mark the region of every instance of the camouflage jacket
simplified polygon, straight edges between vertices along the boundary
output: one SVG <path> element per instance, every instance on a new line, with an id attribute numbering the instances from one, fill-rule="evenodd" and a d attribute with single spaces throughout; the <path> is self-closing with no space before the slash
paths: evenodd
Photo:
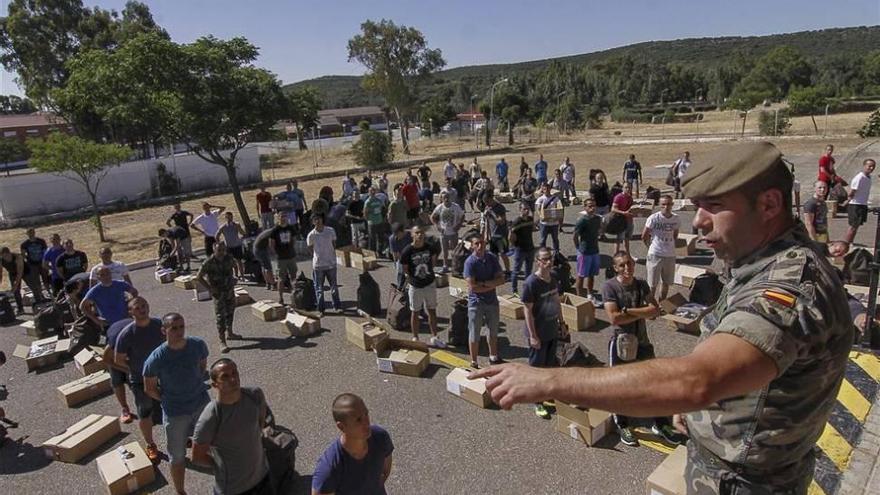
<path id="1" fill-rule="evenodd" d="M 214 256 L 209 257 L 202 265 L 198 273 L 198 277 L 204 277 L 210 286 L 209 288 L 212 295 L 223 292 L 230 291 L 234 289 L 233 267 L 234 261 L 231 255 L 228 254 L 221 260 Z"/>
<path id="2" fill-rule="evenodd" d="M 736 335 L 760 349 L 775 362 L 779 373 L 768 385 L 745 395 L 722 400 L 703 410 L 688 414 L 686 418 L 691 439 L 726 462 L 740 466 L 751 472 L 763 473 L 771 484 L 786 485 L 805 475 L 807 460 L 828 419 L 844 374 L 846 361 L 853 337 L 852 323 L 842 283 L 834 270 L 809 239 L 803 224 L 799 223 L 770 244 L 737 263 L 730 271 L 723 291 L 717 303 L 701 322 L 700 342 L 720 332 Z"/>

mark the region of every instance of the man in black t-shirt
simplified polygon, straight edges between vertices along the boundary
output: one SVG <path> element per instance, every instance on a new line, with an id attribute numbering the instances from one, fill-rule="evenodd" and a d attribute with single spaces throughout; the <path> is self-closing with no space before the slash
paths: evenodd
<path id="1" fill-rule="evenodd" d="M 178 238 L 179 244 L 178 257 L 181 263 L 185 263 L 189 268 L 189 258 L 193 257 L 190 231 L 189 226 L 194 217 L 190 212 L 182 209 L 180 203 L 174 204 L 174 211 L 166 221 L 167 227 L 180 227 L 186 236 Z"/>
<path id="2" fill-rule="evenodd" d="M 417 174 L 419 177 L 421 184 L 421 188 L 426 188 L 430 189 L 431 186 L 430 179 L 432 172 L 431 168 L 427 164 L 426 162 L 423 162 L 421 166 L 417 170 Z"/>
<path id="3" fill-rule="evenodd" d="M 64 252 L 56 260 L 57 269 L 59 274 L 65 282 L 78 273 L 86 272 L 88 269 L 88 259 L 86 254 L 73 248 L 75 243 L 70 239 L 66 239 L 63 244 Z"/>
<path id="4" fill-rule="evenodd" d="M 269 238 L 269 244 L 270 252 L 274 253 L 275 257 L 275 272 L 280 304 L 284 304 L 283 295 L 285 276 L 289 276 L 292 285 L 297 273 L 296 254 L 294 244 L 297 231 L 296 227 L 289 224 L 288 215 L 282 214 L 276 215 L 276 226 L 273 232 Z"/>
<path id="5" fill-rule="evenodd" d="M 42 302 L 44 299 L 42 291 L 42 282 L 45 277 L 42 265 L 42 259 L 47 249 L 47 243 L 42 238 L 36 237 L 34 228 L 29 228 L 26 232 L 28 238 L 20 245 L 20 248 L 24 263 L 28 267 L 25 271 L 24 280 L 33 293 L 35 302 Z"/>
<path id="6" fill-rule="evenodd" d="M 366 221 L 364 217 L 364 203 L 359 193 L 355 192 L 349 202 L 346 212 L 346 217 L 350 225 L 351 239 L 352 244 L 357 247 L 361 247 L 360 240 L 366 237 Z"/>
<path id="7" fill-rule="evenodd" d="M 427 242 L 423 227 L 416 226 L 411 229 L 413 243 L 402 250 L 400 257 L 400 262 L 409 284 L 408 294 L 410 303 L 411 315 L 410 323 L 414 341 L 418 341 L 419 325 L 419 314 L 423 307 L 428 315 L 429 326 L 432 336 L 429 342 L 432 347 L 445 347 L 444 343 L 437 338 L 437 318 L 436 314 L 437 298 L 434 269 L 440 250 L 436 242 Z"/>
<path id="8" fill-rule="evenodd" d="M 517 288 L 520 271 L 523 266 L 525 267 L 523 278 L 528 277 L 532 272 L 535 253 L 535 249 L 533 237 L 534 225 L 534 221 L 530 214 L 531 212 L 528 204 L 524 202 L 520 204 L 520 216 L 513 221 L 508 238 L 514 254 L 514 264 L 513 269 L 510 274 L 510 280 L 514 296 L 518 296 Z"/>

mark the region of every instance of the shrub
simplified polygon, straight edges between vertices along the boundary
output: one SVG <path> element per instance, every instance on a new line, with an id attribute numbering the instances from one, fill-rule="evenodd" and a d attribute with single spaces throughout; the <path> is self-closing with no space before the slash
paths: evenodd
<path id="1" fill-rule="evenodd" d="M 873 112 L 869 117 L 867 121 L 863 127 L 858 131 L 859 136 L 863 138 L 872 137 L 880 137 L 880 109 Z"/>
<path id="2" fill-rule="evenodd" d="M 778 115 L 774 115 L 774 112 L 766 111 L 761 111 L 759 115 L 759 123 L 758 121 L 760 135 L 767 136 L 782 135 L 786 133 L 787 129 L 791 127 L 789 112 L 785 110 L 779 110 Z"/>
<path id="3" fill-rule="evenodd" d="M 371 130 L 367 130 L 362 132 L 359 139 L 353 146 L 353 150 L 356 163 L 363 167 L 374 168 L 387 163 L 393 160 L 393 149 L 391 139 L 386 133 Z"/>

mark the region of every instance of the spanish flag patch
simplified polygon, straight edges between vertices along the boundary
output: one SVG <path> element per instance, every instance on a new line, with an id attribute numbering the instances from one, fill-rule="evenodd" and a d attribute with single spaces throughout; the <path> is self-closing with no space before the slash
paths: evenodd
<path id="1" fill-rule="evenodd" d="M 796 298 L 788 293 L 770 290 L 766 290 L 763 292 L 763 296 L 768 299 L 789 308 L 793 308 L 796 302 Z"/>

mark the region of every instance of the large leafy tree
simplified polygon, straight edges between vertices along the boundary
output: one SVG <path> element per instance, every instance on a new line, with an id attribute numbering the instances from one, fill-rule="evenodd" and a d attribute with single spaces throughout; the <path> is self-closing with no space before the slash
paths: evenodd
<path id="1" fill-rule="evenodd" d="M 790 92 L 788 98 L 788 105 L 792 113 L 796 115 L 809 115 L 813 124 L 815 133 L 818 134 L 818 127 L 815 118 L 816 114 L 824 111 L 827 102 L 827 98 L 819 88 L 811 87 L 793 88 Z"/>
<path id="2" fill-rule="evenodd" d="M 361 33 L 348 40 L 348 55 L 349 61 L 355 60 L 368 68 L 361 85 L 368 91 L 382 95 L 396 115 L 400 128 L 403 153 L 409 154 L 407 131 L 409 114 L 418 102 L 418 86 L 429 78 L 432 74 L 446 65 L 439 49 L 430 49 L 424 36 L 418 29 L 396 24 L 392 21 L 384 19 L 378 22 L 368 20 L 361 24 Z"/>
<path id="3" fill-rule="evenodd" d="M 101 183 L 111 168 L 130 156 L 132 150 L 116 144 L 100 144 L 82 138 L 61 133 L 52 133 L 44 139 L 29 139 L 28 144 L 31 154 L 29 162 L 30 166 L 41 172 L 54 174 L 77 182 L 86 190 L 91 203 L 100 241 L 106 242 L 97 201 L 97 197 Z"/>
<path id="4" fill-rule="evenodd" d="M 725 108 L 736 110 L 744 114 L 742 124 L 741 135 L 744 135 L 748 113 L 757 105 L 770 95 L 769 93 L 757 91 L 751 91 L 738 88 L 734 92 L 730 97 L 725 104 Z"/>
<path id="5" fill-rule="evenodd" d="M 31 100 L 14 95 L 0 95 L 0 114 L 6 115 L 23 114 L 27 114 L 35 112 L 37 109 Z"/>
<path id="6" fill-rule="evenodd" d="M 296 87 L 288 91 L 286 95 L 286 111 L 284 116 L 292 121 L 296 127 L 299 150 L 307 150 L 304 138 L 305 129 L 310 129 L 317 125 L 318 119 L 318 112 L 321 106 L 321 99 L 320 94 L 314 87 L 308 86 Z"/>
<path id="7" fill-rule="evenodd" d="M 446 90 L 436 95 L 423 104 L 421 108 L 421 112 L 422 128 L 429 128 L 430 135 L 435 135 L 441 131 L 442 127 L 454 119 L 456 114 L 450 103 L 452 96 L 451 88 Z"/>
<path id="8" fill-rule="evenodd" d="M 0 138 L 0 164 L 2 164 L 6 170 L 7 177 L 10 173 L 9 169 L 6 167 L 9 162 L 26 159 L 29 155 L 28 148 L 17 139 Z"/>

